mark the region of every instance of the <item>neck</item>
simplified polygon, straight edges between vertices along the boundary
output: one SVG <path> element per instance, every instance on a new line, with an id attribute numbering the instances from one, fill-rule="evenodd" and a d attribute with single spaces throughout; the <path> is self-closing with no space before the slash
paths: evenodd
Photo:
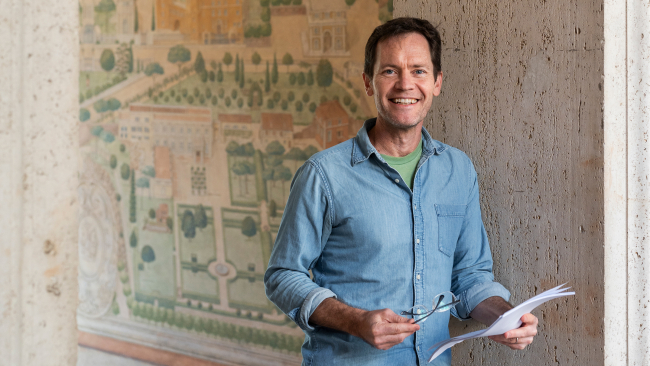
<path id="1" fill-rule="evenodd" d="M 368 133 L 370 141 L 380 154 L 397 157 L 402 157 L 407 155 L 414 151 L 421 141 L 422 128 L 423 120 L 413 127 L 405 128 L 398 128 L 378 119 L 375 125 Z"/>

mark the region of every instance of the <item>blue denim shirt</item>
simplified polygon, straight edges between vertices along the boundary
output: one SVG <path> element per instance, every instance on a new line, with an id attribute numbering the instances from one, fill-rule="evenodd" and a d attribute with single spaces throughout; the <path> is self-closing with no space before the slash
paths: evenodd
<path id="1" fill-rule="evenodd" d="M 427 348 L 448 337 L 449 312 L 435 313 L 421 324 L 421 329 L 402 343 L 386 351 L 376 349 L 359 338 L 332 329 L 310 325 L 308 321 L 315 308 L 326 298 L 333 297 L 353 307 L 369 310 L 388 308 L 398 314 L 418 304 L 431 308 L 434 295 L 451 290 L 461 301 L 452 314 L 465 320 L 477 304 L 491 296 L 500 296 L 508 301 L 510 293 L 493 278 L 491 253 L 481 216 L 476 172 L 469 158 L 462 152 L 432 139 L 423 128 L 423 150 L 411 190 L 398 173 L 385 162 L 369 140 L 367 131 L 373 127 L 376 119 L 367 120 L 356 137 L 312 156 L 295 174 L 282 220 L 264 279 L 268 298 L 304 330 L 306 338 L 302 348 L 303 365 L 424 365 L 430 354 Z M 433 361 L 432 365 L 449 365 L 452 359 L 449 350 Z"/>

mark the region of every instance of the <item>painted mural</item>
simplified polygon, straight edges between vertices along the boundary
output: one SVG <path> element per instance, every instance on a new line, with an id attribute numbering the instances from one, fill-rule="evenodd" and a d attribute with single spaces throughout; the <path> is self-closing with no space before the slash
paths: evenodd
<path id="1" fill-rule="evenodd" d="M 363 46 L 373 28 L 392 17 L 392 0 L 80 0 L 80 145 L 82 153 L 79 194 L 81 205 L 79 233 L 80 273 L 79 330 L 85 332 L 231 364 L 299 364 L 303 334 L 264 294 L 263 276 L 283 212 L 293 174 L 310 155 L 353 137 L 365 119 L 376 114 L 372 100 L 362 92 Z"/>

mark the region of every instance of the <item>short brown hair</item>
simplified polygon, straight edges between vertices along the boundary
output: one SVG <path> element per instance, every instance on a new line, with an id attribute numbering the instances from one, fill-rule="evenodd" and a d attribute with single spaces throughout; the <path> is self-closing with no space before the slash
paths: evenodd
<path id="1" fill-rule="evenodd" d="M 434 68 L 434 80 L 441 71 L 441 40 L 438 30 L 428 21 L 423 19 L 407 17 L 401 17 L 389 21 L 375 28 L 368 40 L 365 49 L 364 74 L 372 79 L 374 75 L 374 67 L 376 60 L 376 49 L 379 42 L 385 39 L 409 33 L 417 33 L 423 35 L 428 42 L 432 61 Z"/>

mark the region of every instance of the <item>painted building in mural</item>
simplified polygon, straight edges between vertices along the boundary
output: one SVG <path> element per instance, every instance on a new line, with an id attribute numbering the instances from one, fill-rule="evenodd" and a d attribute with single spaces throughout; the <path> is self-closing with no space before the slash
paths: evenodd
<path id="1" fill-rule="evenodd" d="M 348 56 L 346 40 L 347 26 L 347 6 L 344 0 L 332 0 L 330 1 L 308 1 L 307 9 L 309 29 L 303 36 L 307 44 L 306 55 L 313 56 Z"/>
<path id="2" fill-rule="evenodd" d="M 183 42 L 210 44 L 239 43 L 243 41 L 243 19 L 244 13 L 243 8 L 244 0 L 156 0 L 156 16 L 158 29 L 163 30 L 177 32 L 183 35 Z M 160 38 L 160 42 L 164 42 L 165 38 Z"/>
<path id="3" fill-rule="evenodd" d="M 79 191 L 82 204 L 80 231 L 80 294 L 79 329 L 87 336 L 120 338 L 129 342 L 230 364 L 245 365 L 299 365 L 302 331 L 266 298 L 262 280 L 289 192 L 292 175 L 313 154 L 351 138 L 373 112 L 359 76 L 363 53 L 359 44 L 379 22 L 380 4 L 372 0 L 322 2 L 313 0 L 81 0 L 80 5 L 80 147 L 84 157 Z M 118 355 L 121 349 L 105 349 Z"/>

